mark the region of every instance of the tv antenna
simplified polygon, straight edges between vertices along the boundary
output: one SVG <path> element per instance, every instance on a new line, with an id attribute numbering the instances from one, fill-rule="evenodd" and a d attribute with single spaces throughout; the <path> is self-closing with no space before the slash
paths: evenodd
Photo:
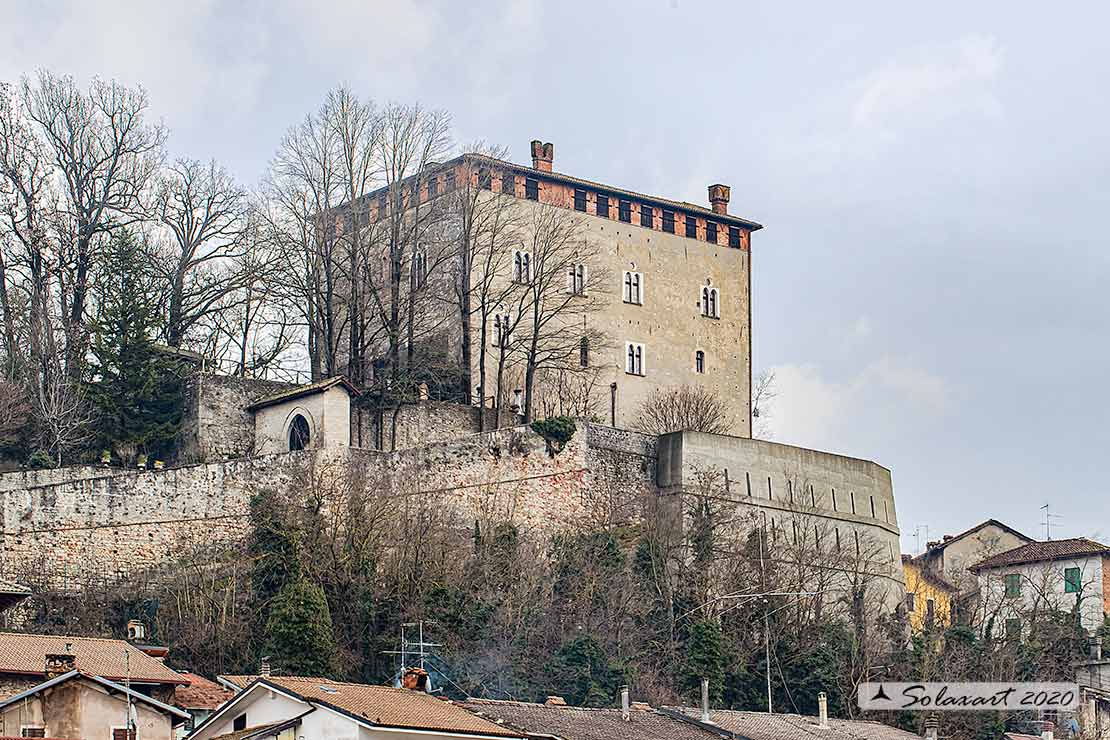
<path id="1" fill-rule="evenodd" d="M 1063 518 L 1062 515 L 1050 513 L 1049 504 L 1047 503 L 1040 508 L 1045 511 L 1044 518 L 1045 516 L 1044 523 L 1046 540 L 1051 540 L 1051 528 L 1054 518 L 1058 520 Z"/>
<path id="2" fill-rule="evenodd" d="M 914 531 L 915 543 L 915 547 L 918 554 L 923 553 L 925 549 L 922 545 L 921 533 L 923 529 L 925 533 L 925 546 L 928 547 L 929 527 L 926 523 L 922 525 L 916 525 Z"/>
<path id="3" fill-rule="evenodd" d="M 443 647 L 441 643 L 428 642 L 424 641 L 424 630 L 425 621 L 401 623 L 400 650 L 382 651 L 386 654 L 400 655 L 400 664 L 399 669 L 403 672 L 406 668 L 417 667 L 426 670 L 425 663 L 426 658 L 435 654 L 434 648 Z M 409 639 L 415 631 L 415 640 Z M 410 660 L 419 661 L 415 664 L 410 664 Z"/>

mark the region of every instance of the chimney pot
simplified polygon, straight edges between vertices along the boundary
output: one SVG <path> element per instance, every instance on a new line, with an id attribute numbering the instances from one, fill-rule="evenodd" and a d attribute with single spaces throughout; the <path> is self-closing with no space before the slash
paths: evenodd
<path id="1" fill-rule="evenodd" d="M 547 172 L 552 172 L 553 156 L 553 144 L 549 142 L 545 143 L 538 140 L 533 140 L 531 144 L 532 166 L 535 169 Z"/>
<path id="2" fill-rule="evenodd" d="M 261 676 L 268 677 L 272 674 L 271 673 L 270 656 L 263 656 L 261 660 L 259 672 Z"/>
<path id="3" fill-rule="evenodd" d="M 709 691 L 709 682 L 708 678 L 701 678 L 701 722 L 710 722 Z"/>
<path id="4" fill-rule="evenodd" d="M 828 713 L 827 696 L 825 692 L 819 692 L 818 695 L 819 721 L 819 727 L 824 728 L 828 728 Z"/>
<path id="5" fill-rule="evenodd" d="M 928 740 L 937 740 L 938 736 L 939 722 L 938 717 L 931 715 L 925 718 L 925 728 L 924 737 Z"/>
<path id="6" fill-rule="evenodd" d="M 625 722 L 630 720 L 630 694 L 628 686 L 623 686 L 620 691 L 622 714 L 622 718 Z"/>
<path id="7" fill-rule="evenodd" d="M 709 186 L 708 190 L 709 194 L 709 199 L 713 212 L 722 215 L 727 215 L 728 211 L 728 205 L 730 198 L 730 187 L 722 184 L 714 184 Z"/>
<path id="8" fill-rule="evenodd" d="M 128 640 L 135 641 L 146 640 L 146 635 L 145 624 L 141 621 L 136 619 L 130 619 L 127 625 Z"/>

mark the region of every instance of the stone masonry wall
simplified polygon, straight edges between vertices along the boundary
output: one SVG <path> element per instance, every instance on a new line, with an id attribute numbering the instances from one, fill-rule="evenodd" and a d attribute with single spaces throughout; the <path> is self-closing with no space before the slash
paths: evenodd
<path id="1" fill-rule="evenodd" d="M 283 382 L 209 374 L 196 374 L 184 380 L 184 399 L 182 428 L 179 437 L 178 462 L 185 463 L 217 461 L 249 456 L 254 452 L 254 415 L 245 409 L 253 402 L 294 386 Z"/>
<path id="2" fill-rule="evenodd" d="M 651 437 L 582 424 L 563 450 L 557 452 L 528 427 L 516 427 L 440 441 L 390 453 L 354 449 L 289 453 L 147 471 L 91 467 L 0 475 L 0 577 L 14 579 L 33 571 L 60 587 L 78 587 L 81 583 L 116 577 L 170 563 L 177 553 L 198 545 L 231 541 L 243 537 L 248 529 L 248 503 L 253 492 L 287 485 L 299 469 L 326 460 L 363 471 L 374 484 L 420 495 L 448 495 L 458 506 L 461 526 L 472 526 L 474 519 L 510 520 L 524 531 L 556 529 L 597 517 L 615 504 L 632 513 L 629 503 L 649 488 L 654 472 Z"/>

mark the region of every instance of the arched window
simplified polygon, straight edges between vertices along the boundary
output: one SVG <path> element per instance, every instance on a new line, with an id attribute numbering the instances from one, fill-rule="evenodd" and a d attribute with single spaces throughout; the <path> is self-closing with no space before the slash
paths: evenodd
<path id="1" fill-rule="evenodd" d="M 303 415 L 297 414 L 293 419 L 289 428 L 289 447 L 290 451 L 304 450 L 308 445 L 310 440 L 310 428 L 308 422 Z"/>
<path id="2" fill-rule="evenodd" d="M 588 337 L 582 337 L 580 341 L 580 366 L 584 368 L 589 367 L 589 342 Z"/>
<path id="3" fill-rule="evenodd" d="M 427 256 L 425 252 L 418 250 L 412 254 L 412 275 L 413 289 L 418 289 L 424 287 L 427 277 Z"/>
<path id="4" fill-rule="evenodd" d="M 704 351 L 698 350 L 695 355 L 695 368 L 697 373 L 705 373 L 705 355 Z"/>
<path id="5" fill-rule="evenodd" d="M 701 312 L 703 316 L 714 318 L 720 318 L 719 307 L 719 292 L 717 288 L 709 287 L 703 287 L 701 293 Z"/>

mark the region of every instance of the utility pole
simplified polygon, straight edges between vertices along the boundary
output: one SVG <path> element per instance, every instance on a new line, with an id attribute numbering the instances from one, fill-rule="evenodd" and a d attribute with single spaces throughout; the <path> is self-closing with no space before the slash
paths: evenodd
<path id="1" fill-rule="evenodd" d="M 764 595 L 764 630 L 766 677 L 766 686 L 768 713 L 773 713 L 771 682 L 771 658 L 769 636 L 769 623 L 768 600 Z M 759 537 L 759 546 L 761 589 L 766 594 L 766 581 L 764 551 L 764 539 L 766 527 L 766 511 L 761 508 L 762 522 Z"/>

